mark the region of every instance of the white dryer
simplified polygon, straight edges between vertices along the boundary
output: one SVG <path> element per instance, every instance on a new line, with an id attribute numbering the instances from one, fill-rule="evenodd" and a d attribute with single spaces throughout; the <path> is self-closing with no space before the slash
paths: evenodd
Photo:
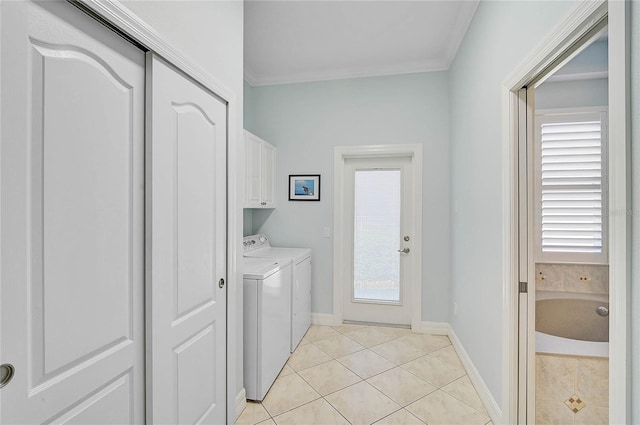
<path id="1" fill-rule="evenodd" d="M 244 292 L 243 312 L 244 322 L 243 326 L 244 356 L 244 381 L 247 399 L 259 401 L 263 399 L 280 372 L 290 355 L 291 330 L 290 326 L 291 308 L 291 293 L 292 265 L 289 259 L 280 260 L 272 258 L 245 258 L 243 286 Z"/>
<path id="2" fill-rule="evenodd" d="M 271 258 L 290 259 L 292 266 L 291 331 L 291 338 L 290 351 L 294 351 L 309 328 L 311 321 L 311 258 L 312 250 L 308 248 L 298 248 L 276 247 L 271 246 L 268 238 L 263 233 L 244 237 L 243 242 L 244 258 Z"/>

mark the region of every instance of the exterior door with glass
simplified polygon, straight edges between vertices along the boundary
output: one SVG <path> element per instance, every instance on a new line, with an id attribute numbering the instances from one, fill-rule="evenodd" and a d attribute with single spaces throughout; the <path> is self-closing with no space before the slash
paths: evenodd
<path id="1" fill-rule="evenodd" d="M 350 246 L 345 250 L 347 263 L 351 267 L 350 278 L 344 286 L 344 320 L 409 325 L 411 321 L 411 274 L 413 257 L 412 252 L 412 221 L 409 215 L 412 189 L 412 165 L 410 157 L 385 157 L 345 159 L 345 238 Z"/>

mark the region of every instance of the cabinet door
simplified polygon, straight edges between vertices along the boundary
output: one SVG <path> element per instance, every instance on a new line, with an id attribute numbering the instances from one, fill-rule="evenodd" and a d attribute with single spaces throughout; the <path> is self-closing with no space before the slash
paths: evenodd
<path id="1" fill-rule="evenodd" d="M 262 140 L 245 130 L 245 142 L 246 168 L 245 173 L 246 177 L 245 200 L 245 208 L 256 208 L 261 207 L 261 178 L 262 160 L 261 156 L 262 144 Z"/>
<path id="2" fill-rule="evenodd" d="M 262 207 L 273 208 L 275 207 L 275 180 L 276 148 L 268 143 L 262 143 L 262 200 L 261 205 Z"/>

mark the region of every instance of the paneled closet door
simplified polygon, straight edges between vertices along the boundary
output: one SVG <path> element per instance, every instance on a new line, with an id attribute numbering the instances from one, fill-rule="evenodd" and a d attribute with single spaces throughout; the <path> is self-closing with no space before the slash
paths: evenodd
<path id="1" fill-rule="evenodd" d="M 226 172 L 227 108 L 226 104 L 151 53 L 147 55 L 147 87 L 149 91 L 147 139 L 147 231 L 150 236 L 147 240 L 147 334 L 148 422 L 158 424 L 221 424 L 226 422 L 226 210 Z"/>
<path id="2" fill-rule="evenodd" d="M 62 423 L 105 424 L 144 423 L 144 278 L 143 274 L 144 206 L 144 53 L 69 4 L 61 1 L 37 2 L 0 2 L 1 28 L 1 109 L 0 178 L 1 248 L 0 252 L 1 346 L 0 356 L 4 380 L 12 370 L 14 376 L 0 391 L 0 423 Z"/>

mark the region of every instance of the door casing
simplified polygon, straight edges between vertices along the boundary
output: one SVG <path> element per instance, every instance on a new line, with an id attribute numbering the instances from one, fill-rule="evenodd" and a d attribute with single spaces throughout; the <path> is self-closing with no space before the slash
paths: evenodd
<path id="1" fill-rule="evenodd" d="M 559 23 L 551 34 L 503 83 L 503 165 L 503 214 L 504 220 L 503 269 L 503 355 L 506 360 L 503 372 L 503 423 L 522 423 L 523 416 L 519 413 L 519 388 L 524 388 L 519 381 L 518 340 L 522 336 L 518 320 L 519 281 L 518 226 L 520 211 L 518 203 L 518 137 L 520 130 L 518 116 L 518 92 L 541 76 L 547 74 L 550 66 L 569 51 L 576 42 L 586 35 L 602 20 L 608 18 L 609 38 L 609 186 L 609 210 L 614 211 L 630 211 L 630 153 L 629 76 L 630 46 L 629 2 L 597 1 L 580 3 L 566 19 Z M 609 273 L 611 314 L 610 318 L 609 423 L 630 423 L 630 379 L 631 373 L 628 358 L 630 323 L 630 215 L 609 215 Z"/>
<path id="2" fill-rule="evenodd" d="M 413 278 L 409 290 L 412 302 L 411 309 L 411 328 L 415 330 L 419 329 L 422 323 L 421 315 L 422 299 L 422 157 L 422 144 L 399 144 L 397 145 L 378 145 L 338 146 L 334 148 L 334 220 L 334 240 L 333 295 L 334 299 L 332 324 L 339 325 L 343 323 L 343 293 L 344 287 L 351 279 L 350 273 L 351 265 L 347 263 L 344 250 L 347 245 L 345 236 L 345 221 L 352 218 L 344 216 L 345 194 L 344 188 L 345 176 L 345 160 L 350 158 L 399 157 L 411 157 L 413 173 L 413 204 L 410 213 L 413 220 L 412 253 L 415 257 L 413 264 L 412 274 Z"/>

